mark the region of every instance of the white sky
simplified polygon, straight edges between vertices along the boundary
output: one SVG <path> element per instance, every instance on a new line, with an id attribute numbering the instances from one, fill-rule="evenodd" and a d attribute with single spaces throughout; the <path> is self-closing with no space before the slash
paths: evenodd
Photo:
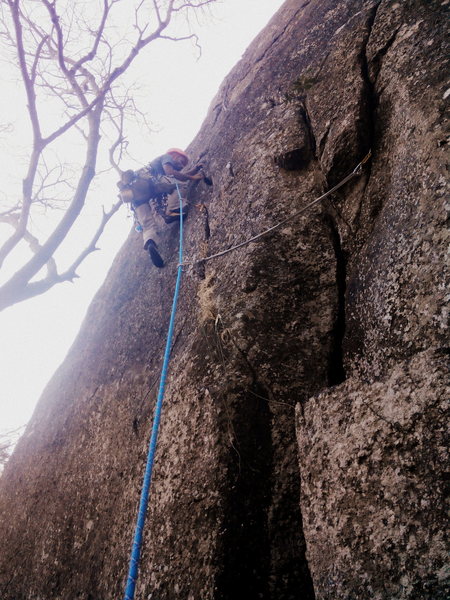
<path id="1" fill-rule="evenodd" d="M 158 42 L 145 53 L 138 67 L 148 80 L 143 89 L 149 89 L 146 104 L 151 122 L 159 130 L 150 137 L 144 136 L 137 129 L 134 137 L 129 137 L 131 155 L 136 158 L 136 163 L 122 166 L 135 168 L 147 162 L 171 146 L 185 148 L 199 130 L 210 103 L 226 75 L 239 59 L 249 44 L 285 0 L 222 0 L 213 7 L 214 19 L 198 30 L 203 53 L 199 61 L 189 43 Z M 65 356 L 77 333 L 90 301 L 105 277 L 112 260 L 127 236 L 132 225 L 124 206 L 115 216 L 100 241 L 101 252 L 91 254 L 79 270 L 81 278 L 74 284 L 66 283 L 58 285 L 44 295 L 19 304 L 0 313 L 0 433 L 20 427 L 28 421 L 44 387 Z M 97 190 L 102 197 L 111 196 L 110 205 L 116 198 L 116 176 L 113 172 L 104 190 Z M 3 123 L 8 120 L 5 110 L 17 109 L 17 98 L 5 97 L 1 106 Z M 11 163 L 11 148 L 0 147 L 0 157 L 4 173 Z M 75 254 L 87 245 L 86 239 Z M 96 223 L 99 215 L 92 216 Z"/>

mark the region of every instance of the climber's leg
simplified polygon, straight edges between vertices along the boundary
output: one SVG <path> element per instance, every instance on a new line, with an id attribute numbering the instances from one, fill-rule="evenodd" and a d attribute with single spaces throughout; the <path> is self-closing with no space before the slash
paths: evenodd
<path id="1" fill-rule="evenodd" d="M 148 202 L 147 202 L 135 207 L 136 216 L 143 230 L 142 232 L 144 245 L 144 249 L 149 239 L 152 239 L 156 244 L 158 240 L 158 236 L 155 218 L 154 209 Z"/>
<path id="2" fill-rule="evenodd" d="M 136 216 L 143 230 L 142 232 L 144 245 L 144 249 L 148 251 L 152 262 L 159 268 L 163 267 L 164 263 L 158 251 L 157 243 L 158 237 L 154 211 L 154 207 L 147 202 L 135 207 Z"/>

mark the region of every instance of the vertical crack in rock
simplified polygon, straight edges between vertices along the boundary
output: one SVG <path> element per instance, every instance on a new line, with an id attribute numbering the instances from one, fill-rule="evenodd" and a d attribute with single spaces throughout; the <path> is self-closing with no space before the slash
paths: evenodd
<path id="1" fill-rule="evenodd" d="M 369 160 L 365 168 L 364 183 L 364 187 L 361 194 L 361 199 L 355 217 L 355 223 L 360 222 L 364 196 L 371 177 L 372 165 L 372 161 L 376 152 L 377 140 L 378 136 L 376 114 L 379 103 L 379 98 L 375 88 L 376 84 L 376 79 L 381 65 L 379 65 L 374 76 L 374 80 L 372 80 L 367 52 L 378 10 L 381 4 L 380 0 L 369 9 L 369 13 L 366 25 L 367 29 L 367 33 L 361 46 L 358 57 L 363 85 L 361 101 L 361 107 L 362 117 L 360 125 L 360 137 L 363 141 L 362 146 L 364 152 L 372 150 L 372 160 Z M 381 203 L 378 202 L 373 205 L 371 213 L 374 219 L 381 209 Z M 397 28 L 390 43 L 393 43 L 398 30 Z"/>
<path id="2" fill-rule="evenodd" d="M 208 241 L 210 237 L 210 233 L 209 216 L 208 208 L 204 204 L 204 220 L 205 236 L 205 240 Z"/>
<path id="3" fill-rule="evenodd" d="M 306 101 L 302 101 L 300 105 L 300 117 L 304 125 L 307 132 L 310 152 L 315 158 L 317 158 L 316 141 L 313 130 L 310 117 L 306 105 Z"/>
<path id="4" fill-rule="evenodd" d="M 341 244 L 341 240 L 338 229 L 333 219 L 330 214 L 326 214 L 324 218 L 325 222 L 329 228 L 332 243 L 336 260 L 336 279 L 337 307 L 335 321 L 331 337 L 332 338 L 328 369 L 328 384 L 331 386 L 342 383 L 346 378 L 343 359 L 343 343 L 346 326 L 346 279 L 347 263 L 345 253 Z"/>
<path id="5" fill-rule="evenodd" d="M 229 457 L 228 493 L 225 499 L 226 514 L 223 526 L 222 548 L 223 552 L 223 563 L 222 570 L 217 579 L 218 599 L 227 600 L 242 597 L 250 599 L 269 598 L 268 575 L 270 568 L 270 547 L 267 523 L 267 515 L 271 499 L 272 477 L 271 418 L 268 404 L 262 400 L 264 391 L 254 383 L 248 394 L 243 391 L 238 393 L 233 413 L 231 427 L 234 437 Z"/>
<path id="6" fill-rule="evenodd" d="M 231 429 L 235 436 L 233 457 L 235 485 L 230 486 L 228 529 L 224 546 L 227 557 L 231 552 L 231 560 L 221 579 L 224 593 L 220 598 L 231 600 L 238 596 L 240 590 L 246 590 L 246 597 L 283 600 L 298 598 L 305 600 L 315 600 L 313 584 L 306 556 L 306 545 L 300 508 L 300 494 L 295 425 L 294 418 L 273 408 L 279 406 L 270 387 L 235 339 L 230 338 L 252 379 L 243 396 L 242 404 L 237 405 Z M 236 582 L 236 564 L 241 576 L 240 582 Z M 256 537 L 251 541 L 254 527 L 257 531 Z M 278 467 L 280 460 L 283 465 L 282 470 Z M 256 555 L 257 565 L 253 564 Z"/>
<path id="7" fill-rule="evenodd" d="M 374 147 L 376 135 L 376 122 L 375 115 L 379 101 L 378 96 L 375 90 L 375 86 L 370 77 L 367 55 L 367 48 L 377 13 L 381 0 L 375 3 L 369 12 L 367 23 L 367 34 L 362 44 L 358 59 L 361 70 L 361 75 L 364 85 L 362 103 L 363 107 L 365 103 L 366 112 L 365 119 L 361 126 L 362 128 L 366 129 L 366 135 L 362 134 L 366 139 L 367 150 Z M 369 160 L 368 171 L 368 177 L 370 177 L 371 162 Z"/>

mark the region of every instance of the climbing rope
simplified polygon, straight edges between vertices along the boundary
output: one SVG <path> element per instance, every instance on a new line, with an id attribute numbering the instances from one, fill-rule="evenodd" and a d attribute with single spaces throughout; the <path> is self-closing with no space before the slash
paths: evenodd
<path id="1" fill-rule="evenodd" d="M 181 263 L 181 266 L 190 266 L 201 263 L 206 262 L 224 255 L 249 244 L 280 227 L 308 210 L 315 205 L 336 191 L 353 178 L 361 174 L 363 165 L 371 158 L 371 149 L 367 154 L 349 175 L 348 175 L 336 185 L 325 193 L 308 204 L 298 211 L 271 227 L 247 240 L 229 248 L 201 259 Z"/>
<path id="2" fill-rule="evenodd" d="M 159 425 L 161 416 L 166 381 L 170 359 L 170 353 L 174 328 L 174 324 L 181 281 L 183 252 L 183 212 L 182 199 L 178 185 L 176 183 L 180 205 L 179 262 L 177 272 L 177 276 L 168 331 L 164 357 L 162 368 L 159 388 L 155 410 L 146 466 L 140 500 L 137 520 L 131 554 L 127 582 L 125 591 L 124 600 L 134 600 L 135 589 L 138 573 L 143 534 L 148 504 L 153 465 L 156 449 Z"/>

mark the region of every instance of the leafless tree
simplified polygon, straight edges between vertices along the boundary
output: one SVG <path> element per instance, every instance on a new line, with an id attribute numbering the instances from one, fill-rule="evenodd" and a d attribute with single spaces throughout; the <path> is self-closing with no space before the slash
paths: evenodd
<path id="1" fill-rule="evenodd" d="M 96 244 L 107 223 L 120 206 L 120 200 L 103 212 L 97 230 L 84 249 L 68 268 L 60 272 L 55 261 L 55 253 L 66 239 L 85 206 L 101 154 L 107 154 L 112 165 L 119 171 L 120 159 L 126 150 L 125 126 L 129 118 L 139 114 L 125 76 L 136 57 L 156 39 L 166 39 L 176 41 L 197 39 L 190 26 L 190 14 L 198 15 L 214 0 L 0 0 L 0 43 L 20 72 L 24 87 L 31 130 L 30 150 L 21 192 L 17 197 L 0 200 L 0 222 L 10 228 L 10 235 L 0 248 L 0 269 L 11 254 L 26 241 L 31 251 L 25 261 L 0 288 L 0 310 L 45 292 L 57 283 L 75 280 L 79 266 L 90 253 L 97 249 Z M 33 215 L 51 209 L 53 227 L 42 236 L 32 231 Z M 83 143 L 83 164 L 77 169 L 69 168 L 67 159 L 62 157 L 65 148 L 75 144 Z M 0 127 L 0 133 L 8 132 L 8 125 Z"/>

